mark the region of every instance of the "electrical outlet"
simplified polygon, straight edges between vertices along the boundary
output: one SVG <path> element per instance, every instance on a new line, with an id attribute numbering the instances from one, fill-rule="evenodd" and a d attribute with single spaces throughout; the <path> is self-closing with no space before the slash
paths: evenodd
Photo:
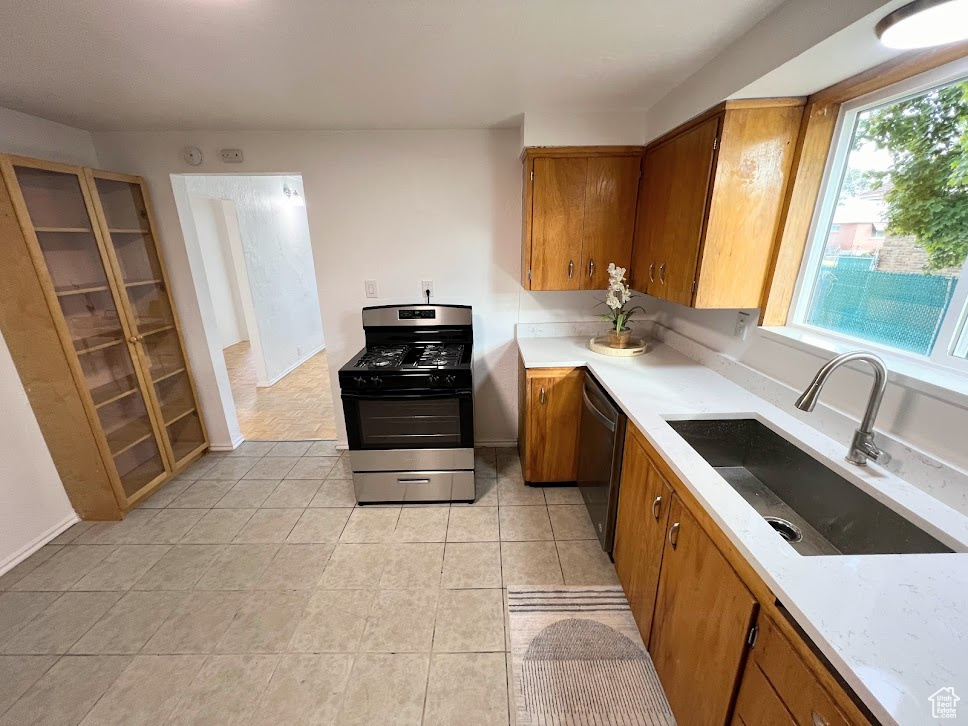
<path id="1" fill-rule="evenodd" d="M 745 340 L 750 320 L 750 313 L 741 311 L 737 315 L 734 331 L 734 336 L 740 338 L 741 340 Z"/>
<path id="2" fill-rule="evenodd" d="M 377 281 L 375 280 L 365 280 L 365 294 L 367 298 L 375 298 L 379 297 Z"/>
<path id="3" fill-rule="evenodd" d="M 428 289 L 429 291 L 429 296 L 433 297 L 434 292 L 433 287 L 433 280 L 422 280 L 421 283 L 420 294 L 422 302 L 428 302 Z"/>

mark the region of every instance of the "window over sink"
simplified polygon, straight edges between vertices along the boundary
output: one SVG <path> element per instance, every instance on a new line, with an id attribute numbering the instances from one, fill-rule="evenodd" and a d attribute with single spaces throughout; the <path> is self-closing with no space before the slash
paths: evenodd
<path id="1" fill-rule="evenodd" d="M 968 304 L 968 128 L 968 62 L 961 60 L 842 104 L 795 298 L 790 324 L 845 341 L 859 341 L 920 360 L 968 371 L 968 328 L 965 321 Z"/>

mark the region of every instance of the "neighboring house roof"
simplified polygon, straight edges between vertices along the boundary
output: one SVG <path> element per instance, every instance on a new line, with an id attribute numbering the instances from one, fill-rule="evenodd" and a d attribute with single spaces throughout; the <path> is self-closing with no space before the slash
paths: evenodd
<path id="1" fill-rule="evenodd" d="M 842 199 L 835 210 L 833 224 L 872 224 L 875 228 L 882 229 L 886 226 L 886 203 L 883 197 L 883 188 Z"/>

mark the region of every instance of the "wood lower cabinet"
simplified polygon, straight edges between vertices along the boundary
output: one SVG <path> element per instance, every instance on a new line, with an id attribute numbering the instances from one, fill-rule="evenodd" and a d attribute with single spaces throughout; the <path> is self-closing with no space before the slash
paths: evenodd
<path id="1" fill-rule="evenodd" d="M 4 238 L 0 276 L 5 292 L 0 304 L 0 324 L 39 424 L 75 511 L 85 519 L 115 519 L 205 450 L 207 440 L 155 236 L 145 189 L 140 178 L 4 155 L 0 160 L 4 184 L 0 209 Z"/>
<path id="2" fill-rule="evenodd" d="M 548 482 L 573 481 L 577 480 L 579 435 L 584 371 L 579 368 L 556 368 L 552 369 L 530 369 L 523 372 L 522 419 L 523 430 L 518 434 L 524 478 L 528 482 Z"/>
<path id="3" fill-rule="evenodd" d="M 744 672 L 733 719 L 747 726 L 798 726 L 777 693 L 753 659 L 750 659 Z"/>
<path id="4" fill-rule="evenodd" d="M 607 267 L 610 262 L 625 268 L 630 266 L 641 163 L 641 147 L 556 147 L 526 149 L 524 155 L 522 267 L 522 286 L 532 290 L 557 290 L 606 289 L 608 280 Z"/>
<path id="5" fill-rule="evenodd" d="M 634 437 L 628 436 L 625 445 L 613 557 L 617 575 L 624 589 L 644 643 L 649 643 L 668 521 L 673 494 L 671 487 L 652 464 L 643 448 Z"/>
<path id="6" fill-rule="evenodd" d="M 677 721 L 684 726 L 867 726 L 872 720 L 788 620 L 776 598 L 641 432 L 629 425 L 627 432 L 613 555 L 618 575 Z"/>
<path id="7" fill-rule="evenodd" d="M 806 660 L 798 655 L 788 639 L 781 634 L 773 620 L 762 615 L 759 620 L 759 634 L 747 671 L 755 668 L 771 686 L 792 717 L 790 722 L 802 726 L 848 726 L 852 723 L 865 723 L 856 719 L 848 719 L 821 682 L 820 674 L 830 676 L 818 663 L 808 666 Z M 755 721 L 744 716 L 747 726 L 766 726 L 767 721 Z M 744 675 L 743 689 L 748 676 Z"/>
<path id="8" fill-rule="evenodd" d="M 733 699 L 747 652 L 747 642 L 759 604 L 697 521 L 687 510 L 678 496 L 673 496 L 649 648 L 659 677 L 679 726 L 709 726 L 726 724 L 731 714 Z"/>

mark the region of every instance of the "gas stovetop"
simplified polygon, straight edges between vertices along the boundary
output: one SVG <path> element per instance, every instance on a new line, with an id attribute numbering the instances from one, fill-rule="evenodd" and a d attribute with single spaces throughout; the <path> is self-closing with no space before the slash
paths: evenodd
<path id="1" fill-rule="evenodd" d="M 351 363 L 349 367 L 359 370 L 377 370 L 386 371 L 416 369 L 459 369 L 467 366 L 469 362 L 464 360 L 465 345 L 446 343 L 427 343 L 429 344 L 408 345 L 404 344 L 371 346 L 363 350 Z"/>
<path id="2" fill-rule="evenodd" d="M 382 389 L 410 390 L 431 389 L 470 389 L 472 385 L 471 367 L 473 334 L 470 309 L 460 306 L 417 305 L 364 308 L 363 316 L 366 347 L 339 370 L 339 378 L 342 391 L 356 391 Z"/>

